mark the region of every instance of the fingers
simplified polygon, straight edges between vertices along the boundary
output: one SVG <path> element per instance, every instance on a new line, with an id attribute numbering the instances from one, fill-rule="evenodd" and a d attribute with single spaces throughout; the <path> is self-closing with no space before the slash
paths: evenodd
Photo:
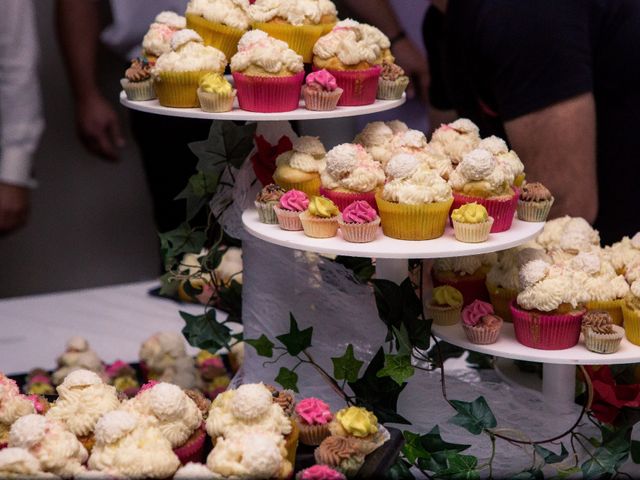
<path id="1" fill-rule="evenodd" d="M 81 105 L 77 113 L 77 124 L 78 134 L 84 146 L 92 153 L 108 161 L 116 161 L 119 157 L 119 149 L 123 147 L 125 142 L 119 119 L 116 113 L 106 101 L 98 100 Z"/>

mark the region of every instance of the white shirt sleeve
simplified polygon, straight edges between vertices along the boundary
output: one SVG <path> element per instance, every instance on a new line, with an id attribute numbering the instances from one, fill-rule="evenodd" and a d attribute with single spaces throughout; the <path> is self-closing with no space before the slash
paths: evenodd
<path id="1" fill-rule="evenodd" d="M 35 186 L 32 176 L 32 157 L 38 145 L 44 126 L 42 114 L 42 105 L 37 66 L 39 53 L 33 0 L 0 0 L 0 182 L 25 186 Z"/>

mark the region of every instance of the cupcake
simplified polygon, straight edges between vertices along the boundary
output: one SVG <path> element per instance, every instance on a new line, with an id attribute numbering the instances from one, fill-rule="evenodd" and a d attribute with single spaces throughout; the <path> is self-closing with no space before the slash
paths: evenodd
<path id="1" fill-rule="evenodd" d="M 302 56 L 305 63 L 310 63 L 313 55 L 313 48 L 317 40 L 325 33 L 331 30 L 337 21 L 337 11 L 335 5 L 329 0 L 307 0 L 303 2 L 282 0 L 254 0 L 248 11 L 252 21 L 253 28 L 265 31 L 270 35 L 285 42 L 297 53 Z"/>
<path id="2" fill-rule="evenodd" d="M 453 207 L 457 208 L 464 204 L 475 202 L 484 206 L 494 221 L 491 232 L 496 233 L 508 230 L 511 226 L 516 209 L 518 197 L 513 187 L 514 178 L 512 170 L 498 163 L 488 150 L 476 149 L 464 155 L 462 160 L 449 177 L 449 182 L 453 190 L 455 199 Z"/>
<path id="3" fill-rule="evenodd" d="M 63 382 L 67 375 L 76 370 L 83 369 L 92 371 L 102 378 L 106 378 L 104 371 L 104 364 L 95 351 L 91 349 L 89 343 L 85 338 L 78 336 L 73 336 L 67 341 L 65 352 L 56 359 L 57 368 L 53 373 L 51 377 L 54 385 L 59 385 Z"/>
<path id="4" fill-rule="evenodd" d="M 400 99 L 405 91 L 409 83 L 409 78 L 405 74 L 404 70 L 399 66 L 392 62 L 384 61 L 382 67 L 378 83 L 377 98 L 383 100 L 393 100 Z"/>
<path id="5" fill-rule="evenodd" d="M 83 466 L 88 457 L 87 451 L 74 434 L 68 431 L 61 423 L 41 415 L 32 414 L 21 417 L 12 425 L 9 436 L 9 448 L 21 448 L 26 450 L 39 460 L 41 468 L 46 471 L 64 478 L 71 478 L 85 470 Z"/>
<path id="6" fill-rule="evenodd" d="M 28 395 L 53 395 L 56 393 L 52 381 L 50 374 L 45 370 L 40 368 L 37 368 L 30 371 L 27 376 L 24 388 L 24 392 Z"/>
<path id="7" fill-rule="evenodd" d="M 382 167 L 366 151 L 362 146 L 354 144 L 341 144 L 330 150 L 325 157 L 326 165 L 321 172 L 321 185 L 320 194 L 332 200 L 341 211 L 354 201 L 363 200 L 368 202 L 372 207 L 377 209 L 375 197 L 376 190 L 384 184 L 385 176 Z"/>
<path id="8" fill-rule="evenodd" d="M 294 409 L 296 404 L 294 394 L 291 390 L 280 390 L 275 387 L 271 385 L 265 385 L 272 395 L 273 404 L 274 403 L 280 406 L 287 417 L 291 417 L 294 413 Z"/>
<path id="9" fill-rule="evenodd" d="M 492 153 L 496 162 L 511 172 L 514 178 L 513 186 L 520 187 L 524 182 L 525 177 L 524 166 L 515 151 L 509 149 L 505 141 L 497 136 L 490 136 L 480 141 L 477 148 L 486 150 Z"/>
<path id="10" fill-rule="evenodd" d="M 214 474 L 205 464 L 191 462 L 179 468 L 173 476 L 173 480 L 214 480 L 217 478 Z"/>
<path id="11" fill-rule="evenodd" d="M 187 28 L 195 30 L 203 38 L 205 45 L 211 46 L 223 52 L 227 58 L 231 58 L 237 51 L 238 43 L 243 34 L 250 28 L 250 19 L 248 15 L 249 0 L 190 0 L 187 6 L 185 15 Z"/>
<path id="12" fill-rule="evenodd" d="M 530 222 L 543 222 L 545 221 L 554 202 L 554 198 L 546 187 L 540 183 L 528 183 L 522 186 L 519 197 L 517 211 L 518 219 Z"/>
<path id="13" fill-rule="evenodd" d="M 573 256 L 581 251 L 590 250 L 600 246 L 600 237 L 598 231 L 594 229 L 584 218 L 565 216 L 548 221 L 541 232 L 536 239 L 537 243 L 548 252 L 563 251 Z M 605 255 L 615 268 L 617 268 L 616 263 L 613 259 L 608 257 L 606 248 Z"/>
<path id="14" fill-rule="evenodd" d="M 59 478 L 52 474 L 47 474 L 43 471 L 39 460 L 27 450 L 22 448 L 5 448 L 0 451 L 0 478 L 7 479 L 49 479 Z"/>
<path id="15" fill-rule="evenodd" d="M 158 428 L 169 442 L 174 452 L 183 464 L 193 461 L 204 461 L 204 448 L 205 432 L 203 426 L 203 416 L 195 402 L 178 386 L 167 383 L 157 383 L 149 388 L 141 390 L 135 397 L 124 404 L 123 409 L 156 419 Z"/>
<path id="16" fill-rule="evenodd" d="M 243 35 L 238 45 L 238 51 L 231 59 L 231 69 L 237 90 L 240 108 L 248 111 L 268 113 L 273 112 L 285 112 L 295 110 L 299 107 L 301 88 L 304 78 L 302 57 L 294 52 L 285 42 L 276 39 L 261 30 L 253 30 Z"/>
<path id="17" fill-rule="evenodd" d="M 365 201 L 357 201 L 348 205 L 344 210 L 338 220 L 343 239 L 349 242 L 358 243 L 364 243 L 373 241 L 377 236 L 380 219 L 376 211 L 370 204 Z"/>
<path id="18" fill-rule="evenodd" d="M 392 156 L 403 153 L 414 155 L 423 163 L 430 168 L 438 173 L 443 179 L 447 180 L 453 170 L 453 166 L 451 160 L 445 155 L 428 144 L 425 134 L 417 130 L 411 129 L 394 134 L 390 147 Z"/>
<path id="19" fill-rule="evenodd" d="M 449 211 L 453 200 L 450 186 L 436 172 L 432 170 L 415 156 L 407 154 L 400 154 L 393 157 L 386 166 L 388 180 L 381 193 L 376 194 L 376 198 L 380 214 L 383 232 L 387 236 L 403 240 L 427 240 L 440 237 L 444 234 Z"/>
<path id="20" fill-rule="evenodd" d="M 139 353 L 141 368 L 146 374 L 146 380 L 172 383 L 182 388 L 188 389 L 196 386 L 198 378 L 198 373 L 195 367 L 193 358 L 187 354 L 184 336 L 178 332 L 158 332 L 143 342 Z M 196 258 L 191 257 L 192 261 L 200 268 L 200 264 Z M 183 266 L 188 264 L 183 258 Z"/>
<path id="21" fill-rule="evenodd" d="M 463 296 L 463 306 L 469 305 L 472 301 L 478 299 L 487 301 L 489 298 L 485 283 L 487 273 L 497 258 L 497 254 L 486 254 L 482 255 L 476 255 L 459 257 L 443 258 L 437 259 L 434 263 L 432 270 L 432 275 L 434 286 L 449 285 L 459 290 Z"/>
<path id="22" fill-rule="evenodd" d="M 503 321 L 501 318 L 495 315 L 491 304 L 478 300 L 476 300 L 462 310 L 462 327 L 469 341 L 475 344 L 483 345 L 492 344 L 498 340 Z"/>
<path id="23" fill-rule="evenodd" d="M 326 151 L 322 143 L 318 137 L 307 136 L 303 136 L 294 140 L 292 146 L 292 150 L 280 154 L 276 159 L 276 169 L 273 175 L 274 182 L 286 190 L 290 190 L 294 189 L 302 191 L 310 197 L 319 194 L 320 186 L 320 173 L 325 167 L 325 159 Z"/>
<path id="24" fill-rule="evenodd" d="M 336 236 L 339 226 L 338 221 L 340 212 L 335 204 L 330 200 L 324 197 L 314 196 L 309 202 L 308 209 L 300 214 L 300 220 L 302 224 L 304 232 L 307 236 L 314 238 L 330 238 Z"/>
<path id="25" fill-rule="evenodd" d="M 300 218 L 301 213 L 308 209 L 309 199 L 305 193 L 297 190 L 288 190 L 280 199 L 279 204 L 273 207 L 277 217 L 280 226 L 283 230 L 298 231 L 303 230 L 303 227 Z"/>
<path id="26" fill-rule="evenodd" d="M 270 432 L 257 430 L 250 432 L 245 432 L 231 437 L 217 438 L 215 445 L 207 459 L 207 466 L 214 474 L 216 479 L 290 479 L 293 474 L 293 466 L 287 457 L 287 451 L 284 439 L 280 435 Z"/>
<path id="27" fill-rule="evenodd" d="M 302 88 L 302 92 L 305 103 L 305 107 L 309 110 L 316 111 L 328 111 L 335 110 L 343 91 L 337 84 L 335 77 L 323 69 L 318 71 L 310 73 L 305 80 L 305 84 Z"/>
<path id="28" fill-rule="evenodd" d="M 25 396 L 19 393 L 19 389 L 15 381 L 0 373 L 0 449 L 8 443 L 10 429 L 13 423 L 23 416 L 36 413 L 33 403 Z"/>
<path id="29" fill-rule="evenodd" d="M 156 96 L 151 75 L 151 67 L 146 58 L 136 58 L 131 61 L 131 66 L 125 72 L 125 77 L 120 81 L 123 88 L 128 99 L 134 101 L 143 101 L 155 99 Z"/>
<path id="30" fill-rule="evenodd" d="M 622 307 L 624 322 L 624 328 L 628 340 L 636 345 L 640 345 L 640 280 L 636 280 L 631 285 L 630 290 L 626 297 Z"/>
<path id="31" fill-rule="evenodd" d="M 329 424 L 333 418 L 329 405 L 321 400 L 314 398 L 308 398 L 300 401 L 295 408 L 295 417 L 300 433 L 300 442 L 306 445 L 315 446 L 319 445 L 324 439 L 330 435 Z"/>
<path id="32" fill-rule="evenodd" d="M 339 436 L 329 436 L 323 440 L 321 444 L 314 450 L 314 457 L 317 464 L 339 470 L 349 477 L 355 476 L 364 463 L 365 456 L 357 445 L 357 440 L 351 437 Z"/>
<path id="33" fill-rule="evenodd" d="M 447 326 L 457 324 L 460 320 L 461 312 L 463 304 L 463 297 L 461 292 L 455 288 L 447 285 L 443 285 L 434 288 L 432 294 L 432 298 L 427 308 L 427 312 L 432 319 L 434 324 Z"/>
<path id="34" fill-rule="evenodd" d="M 327 69 L 336 79 L 338 86 L 344 90 L 337 105 L 344 106 L 368 105 L 375 102 L 378 86 L 378 80 L 382 69 L 381 65 L 385 60 L 393 62 L 393 57 L 390 52 L 390 41 L 381 31 L 374 27 L 348 19 L 337 23 L 333 30 L 318 40 L 313 48 L 313 63 L 315 69 Z"/>
<path id="35" fill-rule="evenodd" d="M 170 443 L 160 430 L 154 417 L 141 415 L 131 411 L 115 410 L 104 415 L 99 421 L 96 427 L 96 444 L 88 461 L 88 465 L 91 470 L 98 470 L 129 478 L 156 478 L 163 479 L 172 477 L 180 465 L 180 461 L 173 451 Z"/>
<path id="36" fill-rule="evenodd" d="M 269 184 L 261 189 L 256 198 L 255 205 L 258 211 L 260 222 L 268 224 L 277 224 L 278 220 L 273 207 L 279 204 L 280 199 L 285 193 L 284 189 L 277 185 L 273 184 Z"/>
<path id="37" fill-rule="evenodd" d="M 365 456 L 371 453 L 388 441 L 390 437 L 389 433 L 383 426 L 379 424 L 376 416 L 371 412 L 365 408 L 352 406 L 341 410 L 337 412 L 334 419 L 330 422 L 329 427 L 332 436 L 344 437 L 354 439 L 356 448 Z"/>
<path id="38" fill-rule="evenodd" d="M 296 476 L 296 480 L 346 480 L 346 477 L 340 472 L 331 468 L 326 465 L 316 465 L 300 471 Z"/>
<path id="39" fill-rule="evenodd" d="M 47 418 L 61 422 L 72 433 L 80 440 L 87 450 L 91 451 L 95 441 L 94 430 L 97 422 L 102 415 L 118 408 L 120 404 L 115 387 L 105 384 L 99 376 L 93 372 L 86 370 L 76 370 L 67 376 L 61 385 L 57 387 L 59 397 L 46 414 Z"/>
<path id="40" fill-rule="evenodd" d="M 454 229 L 454 234 L 457 240 L 467 243 L 478 243 L 486 241 L 489 237 L 490 231 L 493 224 L 493 218 L 489 217 L 485 207 L 476 203 L 465 204 L 452 211 L 451 216 Z"/>
<path id="41" fill-rule="evenodd" d="M 393 155 L 394 149 L 393 143 L 395 136 L 400 134 L 409 130 L 408 126 L 400 121 L 394 121 L 388 122 L 376 121 L 367 124 L 363 130 L 355 136 L 354 143 L 362 145 L 371 156 L 384 167 Z"/>
<path id="42" fill-rule="evenodd" d="M 171 51 L 160 56 L 152 70 L 152 74 L 154 81 L 154 87 L 160 104 L 167 107 L 175 107 L 186 108 L 199 106 L 197 92 L 201 78 L 209 73 L 223 73 L 228 60 L 221 51 L 209 46 L 204 45 L 201 37 L 194 30 L 186 29 L 176 33 L 171 40 Z"/>
<path id="43" fill-rule="evenodd" d="M 143 56 L 152 64 L 163 54 L 171 51 L 171 39 L 176 32 L 186 27 L 186 18 L 172 11 L 163 11 L 156 16 L 154 21 L 150 26 L 143 38 L 142 47 Z"/>
<path id="44" fill-rule="evenodd" d="M 590 311 L 585 314 L 583 318 L 581 327 L 586 347 L 590 351 L 603 354 L 614 353 L 618 350 L 625 332 L 622 327 L 612 323 L 612 319 L 607 312 Z"/>
<path id="45" fill-rule="evenodd" d="M 464 155 L 476 149 L 481 140 L 479 134 L 479 129 L 474 123 L 465 118 L 461 118 L 451 123 L 442 125 L 433 133 L 430 144 L 449 158 L 454 165 L 458 165 L 462 160 Z"/>
<path id="46" fill-rule="evenodd" d="M 640 262 L 640 231 L 632 237 L 624 237 L 618 242 L 604 248 L 604 254 L 607 259 L 614 267 L 618 273 L 626 275 L 628 267 L 634 264 L 638 267 Z M 631 283 L 638 278 L 628 278 Z M 640 274 L 640 269 L 638 269 L 637 274 Z M 599 236 L 598 238 L 598 246 L 599 244 Z"/>
<path id="47" fill-rule="evenodd" d="M 216 113 L 223 112 L 228 112 L 232 110 L 235 97 L 237 92 L 225 78 L 221 73 L 208 73 L 200 78 L 197 94 L 200 105 L 203 111 Z"/>
<path id="48" fill-rule="evenodd" d="M 109 384 L 114 386 L 119 394 L 122 394 L 127 397 L 134 397 L 138 392 L 140 387 L 135 370 L 131 366 L 124 362 L 118 360 L 106 368 L 106 374 L 109 380 Z"/>

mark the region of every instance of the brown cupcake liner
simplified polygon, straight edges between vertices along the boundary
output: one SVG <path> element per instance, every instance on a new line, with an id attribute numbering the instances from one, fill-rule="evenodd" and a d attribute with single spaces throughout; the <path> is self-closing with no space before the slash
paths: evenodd
<path id="1" fill-rule="evenodd" d="M 393 81 L 387 80 L 380 78 L 378 82 L 377 98 L 381 100 L 396 100 L 401 98 L 409 83 L 409 78 L 406 76 L 402 76 Z"/>
<path id="2" fill-rule="evenodd" d="M 343 92 L 343 89 L 338 88 L 332 92 L 318 91 L 303 86 L 302 91 L 306 109 L 314 111 L 331 111 L 336 109 L 339 100 Z"/>
<path id="3" fill-rule="evenodd" d="M 279 225 L 283 230 L 294 231 L 300 231 L 304 229 L 300 220 L 300 216 L 301 212 L 290 211 L 283 209 L 276 205 L 273 208 L 278 220 Z"/>
<path id="4" fill-rule="evenodd" d="M 551 200 L 539 202 L 533 202 L 518 200 L 517 211 L 517 216 L 519 220 L 530 222 L 544 222 L 547 218 L 554 201 L 553 197 Z"/>
<path id="5" fill-rule="evenodd" d="M 274 210 L 274 206 L 276 206 L 278 202 L 261 202 L 255 201 L 254 203 L 258 212 L 260 222 L 267 224 L 278 224 L 278 218 Z"/>
<path id="6" fill-rule="evenodd" d="M 237 93 L 235 88 L 230 95 L 222 95 L 215 93 L 203 91 L 201 88 L 198 88 L 197 93 L 201 109 L 206 112 L 218 113 L 231 111 L 233 108 L 233 104 Z"/>
<path id="7" fill-rule="evenodd" d="M 156 95 L 152 79 L 150 78 L 141 82 L 132 82 L 125 78 L 121 79 L 121 85 L 126 95 L 128 100 L 135 101 L 145 101 L 155 99 Z"/>
<path id="8" fill-rule="evenodd" d="M 452 220 L 455 238 L 460 242 L 469 243 L 478 243 L 485 242 L 489 237 L 490 232 L 494 222 L 493 218 L 489 217 L 487 221 L 480 223 L 465 223 Z"/>
<path id="9" fill-rule="evenodd" d="M 298 417 L 296 420 L 300 432 L 299 439 L 302 444 L 310 446 L 317 446 L 321 444 L 324 439 L 331 435 L 330 434 L 328 424 L 322 425 L 310 425 L 303 422 Z"/>
<path id="10" fill-rule="evenodd" d="M 300 213 L 300 219 L 305 234 L 310 237 L 315 238 L 330 238 L 337 235 L 338 227 L 338 216 L 328 218 L 324 218 L 313 216 L 307 211 Z"/>
<path id="11" fill-rule="evenodd" d="M 362 224 L 352 223 L 346 223 L 340 216 L 338 221 L 343 240 L 354 243 L 365 243 L 373 241 L 376 237 L 379 231 L 380 219 L 376 218 L 374 221 Z"/>
<path id="12" fill-rule="evenodd" d="M 463 329 L 469 341 L 475 344 L 482 345 L 486 345 L 495 343 L 498 339 L 500 334 L 501 327 L 497 329 L 489 328 L 483 325 L 475 326 L 469 326 L 463 323 Z"/>
<path id="13" fill-rule="evenodd" d="M 622 327 L 613 324 L 614 333 L 608 334 L 603 334 L 595 332 L 588 328 L 584 333 L 584 339 L 587 349 L 596 353 L 607 354 L 614 353 L 618 350 L 623 337 L 626 333 Z"/>

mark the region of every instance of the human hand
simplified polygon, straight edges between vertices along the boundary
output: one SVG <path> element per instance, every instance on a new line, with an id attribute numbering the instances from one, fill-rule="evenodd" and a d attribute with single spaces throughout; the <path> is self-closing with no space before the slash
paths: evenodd
<path id="1" fill-rule="evenodd" d="M 79 137 L 85 147 L 92 153 L 106 160 L 113 161 L 119 160 L 119 149 L 125 145 L 119 118 L 109 102 L 100 94 L 96 94 L 76 103 L 76 126 Z"/>
<path id="2" fill-rule="evenodd" d="M 420 49 L 408 38 L 403 38 L 394 43 L 392 51 L 398 65 L 404 69 L 406 74 L 411 80 L 407 93 L 410 98 L 417 96 L 425 103 L 428 98 L 428 89 L 430 81 L 430 77 L 427 59 Z"/>
<path id="3" fill-rule="evenodd" d="M 28 218 L 30 202 L 30 188 L 3 183 L 0 183 L 0 234 L 6 234 L 22 226 Z"/>

